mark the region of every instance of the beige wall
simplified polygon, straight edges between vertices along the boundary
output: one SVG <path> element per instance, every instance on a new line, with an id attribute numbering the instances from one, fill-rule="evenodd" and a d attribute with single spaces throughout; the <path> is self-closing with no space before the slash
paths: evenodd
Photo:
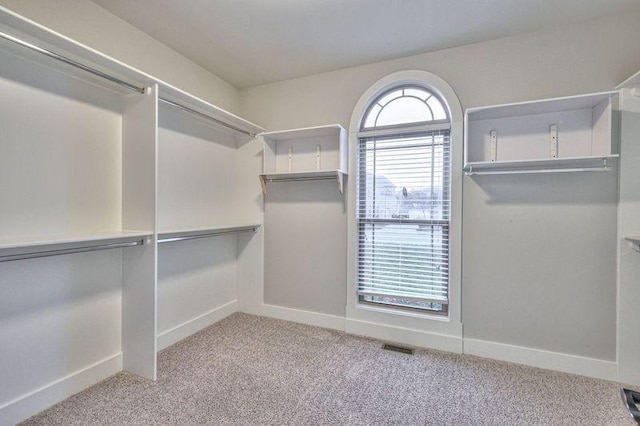
<path id="1" fill-rule="evenodd" d="M 119 18 L 88 0 L 0 0 L 0 5 L 36 22 L 177 87 L 231 112 L 238 114 L 238 93 L 236 88 L 185 57 Z"/>
<path id="2" fill-rule="evenodd" d="M 455 90 L 464 108 L 533 99 L 609 90 L 640 68 L 640 14 L 631 14 L 601 20 L 434 52 L 276 83 L 247 88 L 240 91 L 241 113 L 244 117 L 271 130 L 335 123 L 347 126 L 356 102 L 360 96 L 373 82 L 395 71 L 411 69 L 427 70 L 444 78 Z"/>
<path id="3" fill-rule="evenodd" d="M 617 169 L 610 173 L 596 173 L 514 177 L 464 178 L 462 313 L 465 337 L 611 361 L 616 360 L 616 275 Z M 377 80 L 395 71 L 413 69 L 430 71 L 447 80 L 456 92 L 464 108 L 609 90 L 640 68 L 640 13 L 599 20 L 430 53 L 240 90 L 241 115 L 271 130 L 339 123 L 347 128 L 356 102 L 364 91 Z M 283 283 L 281 276 L 277 283 L 265 282 L 264 295 L 273 304 L 340 316 L 344 295 L 310 301 L 301 291 L 291 291 L 298 283 Z M 311 241 L 320 238 L 339 238 L 335 234 L 327 237 L 317 232 L 319 221 L 337 223 L 346 221 L 346 213 L 339 210 L 327 218 L 325 211 L 306 220 L 314 225 L 302 234 L 288 237 Z M 269 216 L 271 201 L 267 192 L 265 224 L 292 221 L 297 213 L 292 209 L 284 211 L 278 198 L 279 216 Z M 278 250 L 278 241 L 265 241 L 265 250 Z M 346 249 L 336 246 L 343 253 L 335 258 L 347 258 Z M 333 265 L 346 273 L 344 263 Z M 301 294 L 304 299 L 292 300 L 294 294 Z M 344 226 L 338 226 L 336 232 L 344 233 Z M 288 259 L 293 264 L 303 264 L 295 259 Z"/>

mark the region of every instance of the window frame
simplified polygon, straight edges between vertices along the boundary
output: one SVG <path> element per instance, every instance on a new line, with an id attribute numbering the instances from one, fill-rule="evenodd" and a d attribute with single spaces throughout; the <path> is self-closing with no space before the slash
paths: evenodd
<path id="1" fill-rule="evenodd" d="M 361 96 L 354 109 L 349 126 L 349 177 L 347 188 L 348 239 L 346 331 L 385 338 L 391 327 L 397 330 L 403 328 L 403 333 L 394 337 L 395 341 L 422 345 L 455 352 L 462 351 L 461 294 L 461 245 L 463 114 L 461 105 L 454 91 L 448 83 L 437 75 L 426 71 L 413 70 L 396 72 L 377 81 Z M 357 242 L 358 233 L 356 176 L 358 172 L 358 150 L 361 125 L 371 103 L 382 94 L 398 87 L 407 85 L 423 87 L 438 96 L 447 108 L 450 122 L 451 190 L 449 274 L 449 302 L 447 315 L 404 309 L 391 308 L 360 301 L 357 292 L 358 257 Z"/>
<path id="2" fill-rule="evenodd" d="M 436 224 L 443 226 L 447 236 L 446 242 L 447 252 L 447 299 L 449 282 L 448 260 L 449 256 L 449 231 L 451 219 L 449 213 L 451 180 L 450 175 L 450 144 L 451 121 L 446 104 L 437 94 L 423 85 L 401 84 L 392 87 L 371 100 L 361 119 L 358 143 L 358 172 L 354 177 L 357 181 L 357 203 L 361 209 L 364 201 L 361 196 L 366 190 L 366 173 L 362 165 L 362 146 L 372 142 L 376 146 L 376 140 L 381 136 L 370 136 L 370 134 L 388 130 L 395 130 L 388 135 L 382 137 L 382 142 L 387 137 L 394 139 L 412 138 L 412 134 L 424 134 L 425 138 L 436 137 L 442 132 L 446 132 L 446 149 L 443 145 L 446 155 L 442 158 L 447 166 L 446 172 L 443 176 L 443 196 L 447 201 L 447 217 L 444 225 L 442 220 L 426 220 L 425 223 Z M 405 97 L 413 98 L 423 103 L 426 108 L 424 118 L 431 116 L 429 120 L 419 120 L 387 125 L 377 125 L 378 121 L 386 108 L 393 108 L 393 102 Z M 396 303 L 371 300 L 367 298 L 386 298 L 382 295 L 363 294 L 360 275 L 367 270 L 362 270 L 362 263 L 358 257 L 358 302 L 376 307 L 384 307 L 442 316 L 448 316 L 448 302 L 436 305 L 441 305 L 441 309 L 413 306 Z M 362 240 L 364 229 L 370 218 L 360 210 L 356 218 L 359 239 Z M 410 227 L 414 226 L 401 219 L 387 218 L 384 223 Z M 438 107 L 445 117 L 440 119 L 434 111 L 431 98 L 437 103 Z M 401 93 L 397 96 L 383 104 L 380 101 L 397 92 Z M 416 96 L 412 93 L 408 95 L 407 91 L 423 91 L 424 96 Z M 441 125 L 442 129 L 433 130 Z M 430 303 L 423 299 L 421 303 Z M 394 296 L 385 296 L 392 299 Z M 373 153 L 374 159 L 377 154 Z M 433 166 L 433 157 L 431 161 Z"/>

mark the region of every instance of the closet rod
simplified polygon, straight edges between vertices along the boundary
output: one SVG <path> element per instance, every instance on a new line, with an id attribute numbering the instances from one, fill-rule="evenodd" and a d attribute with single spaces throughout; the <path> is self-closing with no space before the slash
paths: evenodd
<path id="1" fill-rule="evenodd" d="M 116 243 L 103 244 L 81 247 L 62 249 L 58 249 L 36 252 L 31 252 L 18 254 L 4 255 L 0 256 L 0 262 L 46 257 L 96 251 L 101 250 L 139 246 L 144 245 L 144 240 L 142 239 L 136 241 Z"/>
<path id="2" fill-rule="evenodd" d="M 570 168 L 548 169 L 510 170 L 498 170 L 476 171 L 470 170 L 464 173 L 468 176 L 495 175 L 522 174 L 533 174 L 556 173 L 588 172 L 607 172 L 612 170 L 610 166 L 606 166 L 602 167 L 598 167 Z"/>
<path id="3" fill-rule="evenodd" d="M 103 72 L 80 63 L 74 60 L 61 55 L 30 43 L 0 31 L 0 37 L 6 40 L 27 48 L 34 51 L 92 74 L 117 84 L 133 91 L 143 94 L 145 93 L 145 88 L 137 86 L 113 76 L 107 74 Z"/>
<path id="4" fill-rule="evenodd" d="M 289 177 L 277 178 L 265 178 L 266 183 L 272 183 L 298 181 L 305 181 L 328 180 L 336 180 L 336 176 L 323 176 L 319 177 L 295 177 L 287 178 Z"/>
<path id="5" fill-rule="evenodd" d="M 207 238 L 217 236 L 249 231 L 247 228 L 242 230 L 228 231 L 217 232 L 213 232 L 205 234 L 201 234 L 188 236 L 177 237 L 163 238 L 158 239 L 158 244 L 163 243 L 176 242 L 197 239 Z M 251 231 L 256 233 L 257 227 L 252 227 Z"/>
<path id="6" fill-rule="evenodd" d="M 200 112 L 198 111 L 165 98 L 159 97 L 159 101 L 187 112 L 191 113 L 207 120 L 212 121 L 218 124 L 240 133 L 247 135 L 253 138 L 257 135 L 228 123 Z"/>

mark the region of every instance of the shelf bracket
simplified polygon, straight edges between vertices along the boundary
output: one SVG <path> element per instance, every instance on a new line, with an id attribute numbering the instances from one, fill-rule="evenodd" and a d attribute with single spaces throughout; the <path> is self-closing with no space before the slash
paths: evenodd
<path id="1" fill-rule="evenodd" d="M 259 176 L 260 181 L 263 194 L 266 194 L 267 190 L 267 187 L 266 176 L 261 176 L 263 175 Z"/>
<path id="2" fill-rule="evenodd" d="M 550 155 L 553 159 L 558 157 L 558 128 L 557 124 L 551 124 L 549 128 L 549 137 L 550 151 Z"/>
<path id="3" fill-rule="evenodd" d="M 339 189 L 340 193 L 344 193 L 344 179 L 343 181 L 344 176 L 342 173 L 338 172 L 336 172 L 336 178 L 338 187 L 338 191 Z"/>
<path id="4" fill-rule="evenodd" d="M 316 147 L 316 170 L 321 170 L 321 145 L 318 144 Z"/>
<path id="5" fill-rule="evenodd" d="M 493 162 L 497 161 L 497 131 L 495 130 L 491 130 L 490 133 L 490 156 L 491 162 Z"/>

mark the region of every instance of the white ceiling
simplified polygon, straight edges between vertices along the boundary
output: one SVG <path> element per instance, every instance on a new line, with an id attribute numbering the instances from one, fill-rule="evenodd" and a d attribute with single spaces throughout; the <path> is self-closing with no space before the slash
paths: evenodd
<path id="1" fill-rule="evenodd" d="M 97 4 L 132 24 L 237 87 L 243 87 L 266 83 L 488 40 L 549 27 L 556 27 L 599 17 L 640 10 L 640 0 L 134 0 L 91 0 Z"/>

